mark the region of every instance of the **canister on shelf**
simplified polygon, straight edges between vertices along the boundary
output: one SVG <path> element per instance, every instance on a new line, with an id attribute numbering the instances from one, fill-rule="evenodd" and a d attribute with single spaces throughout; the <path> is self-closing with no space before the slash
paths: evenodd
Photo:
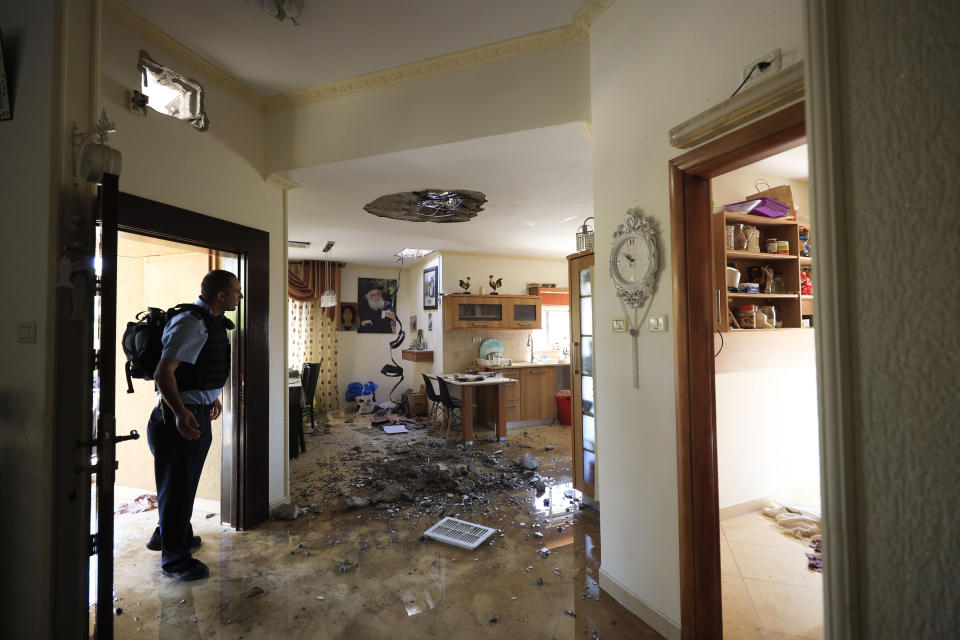
<path id="1" fill-rule="evenodd" d="M 790 245 L 788 241 L 784 240 L 780 240 L 778 243 L 778 253 L 783 254 L 790 254 Z"/>
<path id="2" fill-rule="evenodd" d="M 739 307 L 737 311 L 737 319 L 742 329 L 752 329 L 756 328 L 756 305 L 745 305 Z"/>
<path id="3" fill-rule="evenodd" d="M 746 251 L 757 253 L 760 253 L 759 238 L 759 230 L 755 227 L 746 226 L 745 231 L 747 242 Z"/>
<path id="4" fill-rule="evenodd" d="M 725 225 L 726 237 L 726 250 L 734 250 L 735 248 L 734 242 L 735 236 L 735 229 L 734 225 Z"/>
<path id="5" fill-rule="evenodd" d="M 768 238 L 765 245 L 767 253 L 779 253 L 779 241 L 775 238 Z"/>
<path id="6" fill-rule="evenodd" d="M 765 315 L 771 326 L 776 326 L 776 310 L 774 306 L 770 305 L 760 306 L 759 311 Z"/>

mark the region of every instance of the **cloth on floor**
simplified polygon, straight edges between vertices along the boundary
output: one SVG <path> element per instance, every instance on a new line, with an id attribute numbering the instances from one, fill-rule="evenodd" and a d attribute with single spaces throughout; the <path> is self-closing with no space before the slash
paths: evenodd
<path id="1" fill-rule="evenodd" d="M 139 496 L 129 503 L 122 503 L 119 508 L 115 511 L 116 514 L 131 513 L 138 513 L 158 508 L 158 497 L 154 494 L 144 494 Z"/>
<path id="2" fill-rule="evenodd" d="M 812 509 L 796 505 L 784 505 L 771 501 L 770 505 L 761 510 L 764 515 L 775 520 L 779 529 L 785 533 L 789 533 L 798 538 L 809 538 L 821 533 L 821 516 Z"/>

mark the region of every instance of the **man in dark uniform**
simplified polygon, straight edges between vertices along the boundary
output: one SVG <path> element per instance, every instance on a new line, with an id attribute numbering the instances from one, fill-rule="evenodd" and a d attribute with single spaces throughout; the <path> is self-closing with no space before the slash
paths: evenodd
<path id="1" fill-rule="evenodd" d="M 239 280 L 229 271 L 213 270 L 202 279 L 200 296 L 193 305 L 173 316 L 162 333 L 163 351 L 154 376 L 161 400 L 151 414 L 147 428 L 149 446 L 153 454 L 159 507 L 159 524 L 147 546 L 154 550 L 161 550 L 161 567 L 164 574 L 182 580 L 195 580 L 209 576 L 209 567 L 191 556 L 191 548 L 200 545 L 199 537 L 194 536 L 190 520 L 200 476 L 211 442 L 211 424 L 222 412 L 220 393 L 231 372 L 229 330 L 234 324 L 222 316 L 225 311 L 234 311 L 243 297 Z"/>

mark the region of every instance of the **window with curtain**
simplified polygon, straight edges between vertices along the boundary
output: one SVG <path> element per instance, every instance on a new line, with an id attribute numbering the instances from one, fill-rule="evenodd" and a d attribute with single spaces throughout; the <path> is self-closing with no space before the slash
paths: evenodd
<path id="1" fill-rule="evenodd" d="M 317 408 L 321 413 L 340 408 L 337 372 L 338 352 L 339 306 L 320 308 L 319 299 L 324 290 L 332 287 L 339 301 L 341 264 L 321 261 L 304 261 L 288 264 L 289 330 L 289 342 L 288 349 L 290 366 L 300 370 L 305 362 L 321 362 L 320 374 L 314 399 Z"/>

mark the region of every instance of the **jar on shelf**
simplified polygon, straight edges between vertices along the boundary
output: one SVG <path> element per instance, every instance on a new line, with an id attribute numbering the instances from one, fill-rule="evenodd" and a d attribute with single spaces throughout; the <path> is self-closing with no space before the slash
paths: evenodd
<path id="1" fill-rule="evenodd" d="M 746 251 L 758 253 L 760 252 L 759 240 L 760 234 L 759 230 L 755 227 L 746 226 L 745 231 L 747 242 Z"/>
<path id="2" fill-rule="evenodd" d="M 745 231 L 745 224 L 740 223 L 735 225 L 734 236 L 734 250 L 740 250 L 738 251 L 746 250 L 747 246 L 747 237 Z"/>
<path id="3" fill-rule="evenodd" d="M 734 225 L 726 225 L 725 228 L 725 242 L 727 250 L 735 250 L 735 229 Z"/>
<path id="4" fill-rule="evenodd" d="M 766 253 L 778 253 L 779 249 L 779 244 L 777 238 L 767 238 L 765 245 L 766 249 Z"/>
<path id="5" fill-rule="evenodd" d="M 776 308 L 771 305 L 759 306 L 759 312 L 766 316 L 768 322 L 772 327 L 776 327 Z"/>
<path id="6" fill-rule="evenodd" d="M 738 307 L 736 317 L 741 329 L 753 329 L 757 327 L 756 316 L 757 311 L 755 305 L 745 305 Z"/>
<path id="7" fill-rule="evenodd" d="M 790 245 L 788 241 L 784 240 L 780 240 L 778 243 L 778 253 L 783 254 L 790 254 Z"/>

